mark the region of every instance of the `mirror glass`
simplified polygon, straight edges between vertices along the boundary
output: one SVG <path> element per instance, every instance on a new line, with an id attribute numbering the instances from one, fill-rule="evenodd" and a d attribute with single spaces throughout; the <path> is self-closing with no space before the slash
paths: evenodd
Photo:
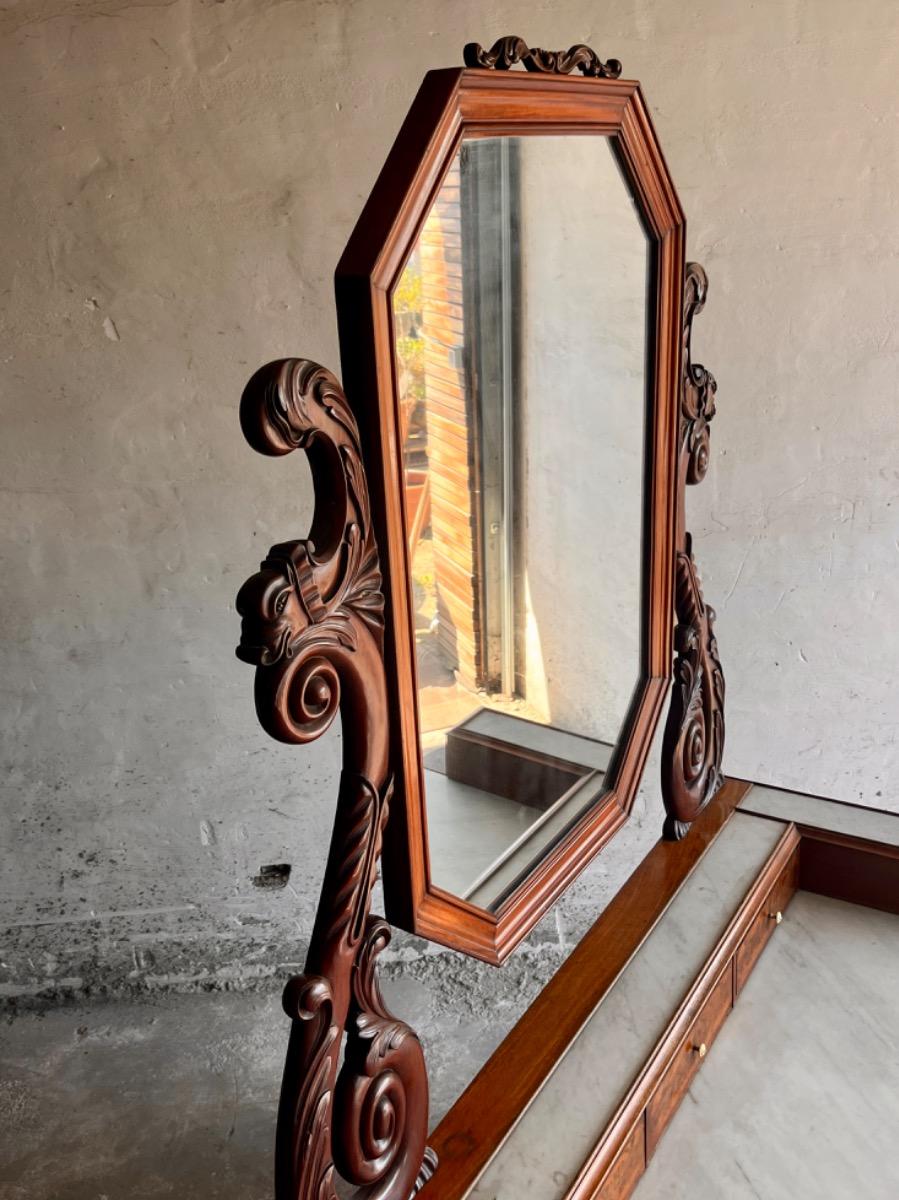
<path id="1" fill-rule="evenodd" d="M 649 244 L 635 201 L 606 136 L 529 135 L 463 139 L 392 294 L 395 360 L 415 634 L 419 714 L 431 884 L 485 909 L 496 909 L 556 841 L 607 790 L 607 772 L 640 675 L 644 453 L 647 385 Z"/>

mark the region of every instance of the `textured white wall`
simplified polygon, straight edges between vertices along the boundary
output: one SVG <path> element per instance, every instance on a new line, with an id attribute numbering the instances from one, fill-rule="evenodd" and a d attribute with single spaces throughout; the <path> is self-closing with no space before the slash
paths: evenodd
<path id="1" fill-rule="evenodd" d="M 639 677 L 646 375 L 647 240 L 628 187 L 605 138 L 552 136 L 520 138 L 521 204 L 522 383 L 519 404 L 523 461 L 521 487 L 522 561 L 527 611 L 526 696 L 549 724 L 614 744 Z"/>
<path id="2" fill-rule="evenodd" d="M 463 42 L 517 32 L 549 48 L 585 39 L 642 81 L 689 220 L 689 251 L 711 274 L 711 306 L 697 324 L 696 353 L 720 378 L 710 477 L 689 503 L 708 595 L 716 605 L 728 684 L 728 769 L 865 803 L 894 806 L 899 510 L 896 428 L 899 274 L 899 44 L 894 0 L 780 0 L 740 6 L 703 0 L 404 3 L 253 2 L 136 4 L 23 0 L 0 15 L 2 344 L 2 687 L 3 691 L 2 916 L 6 993 L 168 984 L 222 986 L 283 974 L 307 938 L 333 806 L 337 737 L 304 751 L 275 746 L 254 724 L 250 671 L 233 659 L 235 589 L 271 542 L 305 531 L 311 494 L 300 463 L 259 459 L 240 440 L 235 402 L 250 370 L 278 354 L 301 354 L 338 365 L 331 279 L 335 263 L 424 71 L 460 61 Z M 558 960 L 659 829 L 659 801 L 652 795 L 624 838 L 609 849 L 501 973 L 478 969 L 399 938 L 406 1012 L 424 1026 L 451 1012 L 469 1046 L 484 1049 Z M 250 883 L 261 864 L 292 862 L 291 887 L 265 894 Z"/>

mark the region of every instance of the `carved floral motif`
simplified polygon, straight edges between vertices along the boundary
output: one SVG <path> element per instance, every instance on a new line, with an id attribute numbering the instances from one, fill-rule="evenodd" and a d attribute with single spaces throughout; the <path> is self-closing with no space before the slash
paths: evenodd
<path id="1" fill-rule="evenodd" d="M 426 1127 L 418 1118 L 419 1110 L 427 1108 L 426 1069 L 420 1042 L 408 1026 L 390 1014 L 382 999 L 375 970 L 375 958 L 390 940 L 390 926 L 379 917 L 369 917 L 353 977 L 353 997 L 344 1064 L 338 1079 L 335 1100 L 335 1160 L 343 1177 L 360 1187 L 370 1187 L 366 1200 L 399 1195 L 411 1196 L 422 1166 L 428 1173 L 434 1161 L 426 1155 Z"/>

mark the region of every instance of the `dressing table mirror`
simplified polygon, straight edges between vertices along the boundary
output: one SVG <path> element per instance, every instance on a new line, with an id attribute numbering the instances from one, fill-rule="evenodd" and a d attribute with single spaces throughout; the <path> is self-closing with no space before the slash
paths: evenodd
<path id="1" fill-rule="evenodd" d="M 706 474 L 716 383 L 690 356 L 691 321 L 705 301 L 706 276 L 684 260 L 685 221 L 639 86 L 584 45 L 549 53 L 514 38 L 465 47 L 465 66 L 427 74 L 336 271 L 342 379 L 307 359 L 280 359 L 254 374 L 240 402 L 243 432 L 254 449 L 273 456 L 304 449 L 311 465 L 317 504 L 308 537 L 275 545 L 237 597 L 243 624 L 238 656 L 256 667 L 255 704 L 262 725 L 278 740 L 302 744 L 319 737 L 341 713 L 343 768 L 332 842 L 304 975 L 288 982 L 284 1003 L 292 1024 L 278 1127 L 277 1196 L 333 1196 L 334 1173 L 378 1200 L 405 1200 L 441 1167 L 428 1145 L 427 1078 L 422 1050 L 412 1030 L 385 1010 L 374 964 L 394 925 L 498 965 L 628 818 L 669 690 L 662 770 L 666 839 L 681 840 L 721 788 L 724 683 L 685 525 L 684 490 Z M 387 922 L 368 913 L 380 857 Z"/>
<path id="2" fill-rule="evenodd" d="M 431 892 L 495 914 L 564 836 L 613 789 L 619 763 L 614 761 L 642 673 L 642 582 L 648 307 L 652 297 L 649 244 L 638 205 L 605 136 L 499 135 L 463 133 L 391 295 L 404 505 L 415 658 L 424 863 Z M 591 264 L 572 287 L 571 263 Z"/>

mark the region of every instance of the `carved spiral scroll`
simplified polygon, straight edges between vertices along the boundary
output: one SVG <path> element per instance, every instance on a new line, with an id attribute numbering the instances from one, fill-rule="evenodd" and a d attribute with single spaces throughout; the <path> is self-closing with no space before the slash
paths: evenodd
<path id="1" fill-rule="evenodd" d="M 692 361 L 691 345 L 693 318 L 704 308 L 708 287 L 706 273 L 699 264 L 689 263 L 686 268 L 683 322 L 683 372 L 681 393 L 678 486 L 678 547 L 675 570 L 675 656 L 672 696 L 663 739 L 662 788 L 666 814 L 663 835 L 673 841 L 684 836 L 698 815 L 724 782 L 721 767 L 725 735 L 724 714 L 725 684 L 714 633 L 715 611 L 704 602 L 689 533 L 684 528 L 684 492 L 687 484 L 700 483 L 708 470 L 710 446 L 709 425 L 715 414 L 716 382 L 710 372 Z"/>
<path id="2" fill-rule="evenodd" d="M 433 1169 L 434 1157 L 426 1149 L 428 1087 L 422 1048 L 409 1027 L 387 1014 L 377 984 L 374 958 L 389 936 L 389 926 L 368 914 L 389 804 L 387 702 L 383 655 L 383 593 L 358 427 L 339 383 L 329 371 L 307 360 L 281 360 L 259 370 L 249 382 L 241 400 L 241 424 L 248 442 L 263 454 L 280 455 L 302 448 L 310 459 L 317 506 L 308 538 L 276 544 L 237 595 L 243 630 L 237 656 L 256 667 L 255 698 L 259 722 L 277 740 L 303 745 L 322 735 L 341 712 L 344 762 L 331 847 L 304 974 L 288 982 L 283 1003 L 292 1023 L 280 1103 L 276 1147 L 276 1195 L 279 1200 L 335 1200 L 334 1167 L 373 1200 L 406 1200 Z M 341 1033 L 347 1031 L 345 1063 L 339 1072 Z"/>
<path id="3" fill-rule="evenodd" d="M 284 990 L 283 1005 L 293 1024 L 280 1104 L 277 1193 L 295 1200 L 331 1200 L 336 1197 L 333 1179 L 334 1170 L 331 1151 L 331 1081 L 339 1048 L 341 1028 L 334 1020 L 334 998 L 329 981 L 321 976 L 304 975 L 293 978 Z M 282 1129 L 290 1125 L 289 1146 L 282 1141 Z M 290 1179 L 290 1187 L 282 1187 L 281 1180 Z M 296 1087 L 287 1083 L 299 1076 Z"/>
<path id="4" fill-rule="evenodd" d="M 537 47 L 532 48 L 518 36 L 506 36 L 497 40 L 489 50 L 484 50 L 479 43 L 469 43 L 464 48 L 463 54 L 465 65 L 470 68 L 507 70 L 520 62 L 528 72 L 552 74 L 569 74 L 577 68 L 584 76 L 615 79 L 621 75 L 622 65 L 618 60 L 613 59 L 603 62 L 591 48 L 584 44 L 577 44 L 564 51 L 547 51 Z"/>
<path id="5" fill-rule="evenodd" d="M 724 741 L 724 716 L 725 684 L 714 633 L 715 611 L 704 603 L 698 573 L 689 547 L 677 555 L 675 648 L 676 652 L 672 698 L 663 739 L 663 791 L 667 813 L 663 836 L 675 841 L 686 833 L 690 824 L 717 792 L 723 781 L 721 769 Z"/>
<path id="6" fill-rule="evenodd" d="M 352 1183 L 368 1189 L 365 1200 L 377 1200 L 396 1195 L 412 1195 L 425 1157 L 426 1128 L 416 1117 L 427 1106 L 426 1073 L 421 1045 L 410 1028 L 387 1012 L 375 974 L 375 957 L 388 943 L 391 929 L 382 919 L 369 916 L 353 979 L 353 1003 L 344 1062 L 335 1093 L 335 1162 L 342 1176 Z"/>
<path id="7" fill-rule="evenodd" d="M 241 423 L 249 444 L 264 454 L 281 455 L 302 447 L 309 457 L 318 499 L 309 538 L 273 545 L 257 573 L 241 587 L 236 604 L 243 621 L 238 657 L 256 666 L 256 708 L 261 723 L 270 735 L 284 742 L 303 743 L 316 739 L 329 726 L 340 706 L 342 688 L 349 685 L 359 703 L 359 693 L 371 694 L 384 670 L 379 664 L 383 638 L 383 595 L 357 424 L 336 377 L 317 364 L 304 360 L 283 360 L 266 365 L 251 378 L 241 399 Z"/>

